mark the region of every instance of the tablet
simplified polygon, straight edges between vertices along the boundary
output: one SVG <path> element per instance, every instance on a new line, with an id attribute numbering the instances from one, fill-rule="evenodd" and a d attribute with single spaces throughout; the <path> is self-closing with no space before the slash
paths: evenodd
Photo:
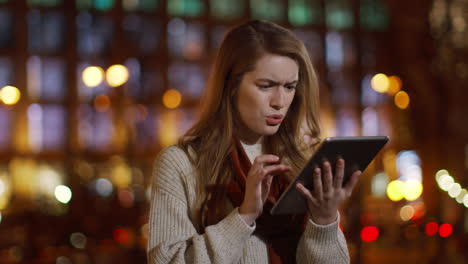
<path id="1" fill-rule="evenodd" d="M 347 183 L 352 175 L 357 169 L 363 172 L 374 158 L 388 141 L 390 137 L 384 136 L 366 136 L 364 137 L 332 137 L 326 138 L 321 142 L 316 151 L 308 161 L 300 174 L 294 179 L 275 204 L 270 211 L 272 215 L 279 214 L 286 214 L 303 213 L 307 211 L 307 206 L 306 201 L 296 187 L 296 183 L 300 182 L 306 187 L 311 190 L 313 189 L 313 180 L 312 175 L 313 169 L 319 166 L 324 160 L 328 160 L 331 164 L 334 171 L 338 157 L 342 157 L 345 161 L 345 173 L 343 181 L 343 186 Z"/>

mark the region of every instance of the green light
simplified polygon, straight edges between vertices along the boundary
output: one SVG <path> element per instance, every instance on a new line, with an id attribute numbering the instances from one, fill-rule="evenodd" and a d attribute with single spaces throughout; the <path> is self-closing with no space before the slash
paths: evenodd
<path id="1" fill-rule="evenodd" d="M 114 0 L 96 0 L 94 4 L 95 9 L 103 11 L 106 11 L 114 7 Z"/>
<path id="2" fill-rule="evenodd" d="M 295 0 L 291 0 L 287 3 L 289 3 L 288 14 L 288 18 L 290 23 L 295 26 L 301 26 L 313 24 L 318 24 L 320 20 L 320 15 L 318 2 L 316 1 Z"/>
<path id="3" fill-rule="evenodd" d="M 243 7 L 243 3 L 242 1 L 220 0 L 212 0 L 210 1 L 211 7 L 211 12 L 212 16 L 222 20 L 227 20 L 239 17 L 242 15 Z"/>
<path id="4" fill-rule="evenodd" d="M 253 18 L 258 19 L 262 19 L 274 21 L 281 21 L 283 18 L 283 9 L 284 11 L 283 1 L 275 0 L 268 1 L 266 0 L 250 0 L 250 7 L 252 15 Z"/>
<path id="5" fill-rule="evenodd" d="M 353 16 L 350 3 L 342 0 L 335 0 L 333 1 L 327 1 L 326 12 L 326 23 L 328 27 L 339 30 L 344 29 L 350 29 L 353 25 Z"/>
<path id="6" fill-rule="evenodd" d="M 204 5 L 201 0 L 170 0 L 167 4 L 168 11 L 169 15 L 174 16 L 185 16 L 194 17 L 199 16 L 203 13 L 204 9 Z"/>
<path id="7" fill-rule="evenodd" d="M 387 9 L 381 1 L 361 0 L 360 9 L 360 23 L 363 28 L 370 30 L 386 30 L 388 27 L 388 18 Z"/>

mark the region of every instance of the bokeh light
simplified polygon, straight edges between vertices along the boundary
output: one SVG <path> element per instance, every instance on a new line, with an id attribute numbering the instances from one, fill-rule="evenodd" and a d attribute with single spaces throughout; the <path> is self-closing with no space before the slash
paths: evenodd
<path id="1" fill-rule="evenodd" d="M 101 95 L 97 95 L 94 100 L 94 105 L 95 109 L 99 112 L 105 112 L 110 108 L 111 102 L 109 96 L 105 94 L 99 94 Z"/>
<path id="2" fill-rule="evenodd" d="M 373 89 L 377 92 L 381 93 L 385 93 L 389 89 L 390 83 L 389 79 L 385 74 L 381 73 L 374 75 L 371 80 L 371 85 Z"/>
<path id="3" fill-rule="evenodd" d="M 121 244 L 126 244 L 130 242 L 130 235 L 128 231 L 122 228 L 120 228 L 113 231 L 113 236 L 114 240 Z"/>
<path id="4" fill-rule="evenodd" d="M 387 195 L 391 201 L 398 201 L 404 198 L 404 187 L 405 189 L 404 182 L 403 182 L 399 180 L 394 180 L 389 183 L 387 187 Z"/>
<path id="5" fill-rule="evenodd" d="M 2 221 L 2 214 L 0 210 L 0 224 Z"/>
<path id="6" fill-rule="evenodd" d="M 442 176 L 445 175 L 449 175 L 448 171 L 444 169 L 439 170 L 436 174 L 436 180 L 439 181 Z"/>
<path id="7" fill-rule="evenodd" d="M 361 231 L 360 235 L 362 240 L 366 242 L 371 242 L 377 240 L 377 239 L 379 235 L 379 230 L 377 227 L 373 226 L 365 226 Z"/>
<path id="8" fill-rule="evenodd" d="M 180 104 L 182 100 L 182 96 L 179 91 L 172 89 L 170 89 L 166 91 L 163 96 L 163 102 L 164 106 L 170 109 L 172 109 L 177 108 Z"/>
<path id="9" fill-rule="evenodd" d="M 461 204 L 464 202 L 464 199 L 466 195 L 467 197 L 468 193 L 466 189 L 462 189 L 459 194 L 456 198 L 456 201 Z"/>
<path id="10" fill-rule="evenodd" d="M 95 87 L 102 83 L 104 79 L 104 72 L 102 68 L 97 66 L 90 66 L 86 68 L 85 69 L 82 74 L 82 79 L 84 84 L 89 87 Z"/>
<path id="11" fill-rule="evenodd" d="M 448 191 L 449 196 L 453 198 L 457 197 L 460 193 L 462 189 L 460 184 L 458 183 L 454 183 L 454 185 L 453 183 Z"/>
<path id="12" fill-rule="evenodd" d="M 452 176 L 445 174 L 439 178 L 439 179 L 438 183 L 440 188 L 445 191 L 448 191 L 454 183 L 454 180 Z"/>
<path id="13" fill-rule="evenodd" d="M 412 219 L 414 217 L 415 211 L 413 207 L 414 206 L 408 205 L 404 205 L 400 210 L 400 218 L 404 221 L 408 221 Z"/>
<path id="14" fill-rule="evenodd" d="M 62 203 L 66 204 L 70 201 L 72 197 L 72 193 L 69 187 L 62 185 L 60 185 L 55 188 L 55 196 L 58 201 Z"/>
<path id="15" fill-rule="evenodd" d="M 97 194 L 102 197 L 107 197 L 111 195 L 113 191 L 113 184 L 108 179 L 102 178 L 100 178 L 94 181 L 94 187 Z"/>
<path id="16" fill-rule="evenodd" d="M 401 79 L 397 76 L 390 76 L 389 78 L 388 76 L 389 82 L 389 86 L 387 92 L 390 96 L 394 96 L 395 94 L 401 90 L 402 84 L 402 83 Z"/>
<path id="17" fill-rule="evenodd" d="M 446 238 L 444 237 L 449 237 L 452 233 L 453 232 L 453 228 L 452 225 L 448 224 L 442 224 L 439 229 L 439 234 L 440 236 Z"/>
<path id="18" fill-rule="evenodd" d="M 394 100 L 394 102 L 396 106 L 400 109 L 404 109 L 408 108 L 410 101 L 409 95 L 404 91 L 400 91 L 395 95 Z"/>
<path id="19" fill-rule="evenodd" d="M 70 243 L 71 243 L 73 247 L 80 249 L 84 249 L 86 246 L 87 239 L 85 235 L 81 233 L 72 233 L 70 237 Z"/>
<path id="20" fill-rule="evenodd" d="M 122 85 L 128 81 L 129 77 L 129 72 L 128 70 L 125 66 L 118 64 L 114 65 L 113 65 L 107 69 L 106 74 L 106 80 L 108 84 L 112 87 L 117 87 Z"/>
<path id="21" fill-rule="evenodd" d="M 423 188 L 422 183 L 416 180 L 409 180 L 405 182 L 404 187 L 404 198 L 409 201 L 413 201 L 419 198 L 421 195 L 423 191 Z"/>
<path id="22" fill-rule="evenodd" d="M 17 103 L 20 100 L 21 96 L 19 89 L 13 86 L 6 86 L 0 89 L 0 101 L 3 101 L 4 104 L 9 105 L 13 105 Z"/>
<path id="23" fill-rule="evenodd" d="M 68 258 L 64 256 L 59 256 L 56 260 L 55 264 L 72 264 L 72 261 Z"/>
<path id="24" fill-rule="evenodd" d="M 425 233 L 430 236 L 432 236 L 436 234 L 437 234 L 438 230 L 438 228 L 439 228 L 437 223 L 435 222 L 430 222 L 426 224 L 425 229 Z"/>

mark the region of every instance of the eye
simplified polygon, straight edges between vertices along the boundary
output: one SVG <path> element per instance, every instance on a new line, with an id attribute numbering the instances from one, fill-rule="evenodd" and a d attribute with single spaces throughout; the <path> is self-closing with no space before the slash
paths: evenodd
<path id="1" fill-rule="evenodd" d="M 289 85 L 285 87 L 289 90 L 292 90 L 296 89 L 296 85 Z"/>
<path id="2" fill-rule="evenodd" d="M 257 84 L 257 88 L 258 87 L 261 89 L 266 89 L 272 87 L 269 85 L 265 85 Z"/>

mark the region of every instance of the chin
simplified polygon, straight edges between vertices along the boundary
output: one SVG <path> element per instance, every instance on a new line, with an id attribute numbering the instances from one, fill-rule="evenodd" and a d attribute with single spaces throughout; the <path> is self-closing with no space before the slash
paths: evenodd
<path id="1" fill-rule="evenodd" d="M 268 127 L 264 128 L 262 132 L 264 133 L 261 133 L 265 136 L 269 136 L 273 135 L 277 133 L 279 129 L 279 126 L 274 126 L 276 127 L 271 126 L 273 127 Z"/>

